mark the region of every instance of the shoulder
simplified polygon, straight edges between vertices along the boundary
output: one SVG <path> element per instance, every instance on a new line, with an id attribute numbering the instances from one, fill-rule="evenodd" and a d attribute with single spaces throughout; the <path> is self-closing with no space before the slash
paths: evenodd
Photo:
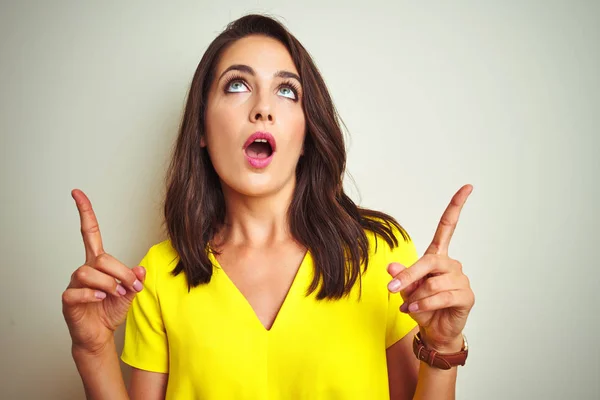
<path id="1" fill-rule="evenodd" d="M 159 271 L 164 272 L 169 272 L 173 270 L 177 264 L 179 259 L 178 253 L 173 247 L 171 241 L 167 239 L 161 242 L 155 244 L 149 248 L 139 265 L 145 267 L 150 273 L 155 274 L 159 273 Z"/>
<path id="2" fill-rule="evenodd" d="M 171 241 L 167 239 L 161 242 L 155 244 L 150 247 L 146 254 L 144 258 L 149 262 L 162 264 L 166 262 L 169 263 L 174 260 L 178 259 L 178 255 L 176 251 L 173 247 Z"/>
<path id="3" fill-rule="evenodd" d="M 384 237 L 369 230 L 364 230 L 369 243 L 369 267 L 373 265 L 382 265 L 385 269 L 390 262 L 398 262 L 408 267 L 414 263 L 418 258 L 417 252 L 414 243 L 406 231 L 402 231 L 394 227 L 392 230 L 392 236 L 397 244 L 390 245 Z"/>
<path id="4" fill-rule="evenodd" d="M 391 247 L 386 239 L 390 240 L 390 235 L 385 236 L 374 232 L 370 230 L 365 230 L 369 245 L 368 259 L 364 260 L 366 262 L 364 272 L 361 277 L 360 292 L 365 298 L 378 299 L 375 303 L 387 310 L 391 307 L 392 309 L 397 310 L 400 305 L 401 296 L 389 292 L 387 286 L 392 278 L 388 271 L 389 264 L 394 263 L 399 263 L 407 267 L 409 267 L 416 262 L 418 258 L 415 246 L 409 236 L 395 227 L 391 231 L 391 236 L 393 239 Z"/>

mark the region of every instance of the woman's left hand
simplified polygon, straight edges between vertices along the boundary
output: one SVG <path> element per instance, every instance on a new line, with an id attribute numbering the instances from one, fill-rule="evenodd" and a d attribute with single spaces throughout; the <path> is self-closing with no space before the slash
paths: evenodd
<path id="1" fill-rule="evenodd" d="M 448 248 L 462 208 L 473 189 L 471 185 L 465 185 L 455 194 L 441 219 L 432 242 L 423 256 L 409 268 L 395 262 L 388 266 L 388 271 L 394 278 L 387 287 L 393 292 L 401 291 L 404 302 L 399 311 L 410 313 L 411 317 L 418 323 L 423 341 L 427 346 L 441 353 L 451 353 L 460 351 L 463 345 L 462 332 L 466 323 L 468 315 L 474 304 L 474 294 L 470 287 L 469 280 L 463 272 L 461 263 L 448 257 Z"/>

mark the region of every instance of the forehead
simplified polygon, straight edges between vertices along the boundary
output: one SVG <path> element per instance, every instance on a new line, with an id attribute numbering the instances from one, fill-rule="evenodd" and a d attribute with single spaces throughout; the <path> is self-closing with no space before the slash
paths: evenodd
<path id="1" fill-rule="evenodd" d="M 256 71 L 258 75 L 267 75 L 271 76 L 278 71 L 284 70 L 298 74 L 298 73 L 290 54 L 285 46 L 277 40 L 269 37 L 258 35 L 253 35 L 242 38 L 236 41 L 227 48 L 222 54 L 217 65 L 217 77 L 229 66 L 235 64 L 242 64 L 250 66 Z"/>

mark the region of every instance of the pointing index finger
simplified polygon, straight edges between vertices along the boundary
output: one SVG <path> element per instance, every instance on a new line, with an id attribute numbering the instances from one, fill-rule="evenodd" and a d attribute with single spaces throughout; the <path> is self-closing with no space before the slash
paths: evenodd
<path id="1" fill-rule="evenodd" d="M 454 196 L 442 216 L 439 223 L 433 239 L 425 254 L 442 254 L 447 255 L 451 239 L 459 219 L 460 213 L 466 201 L 474 188 L 470 185 L 464 185 Z"/>
<path id="2" fill-rule="evenodd" d="M 76 203 L 80 215 L 81 231 L 85 248 L 86 256 L 86 263 L 90 263 L 99 255 L 104 253 L 100 231 L 98 222 L 89 199 L 81 190 L 74 189 L 71 194 Z"/>

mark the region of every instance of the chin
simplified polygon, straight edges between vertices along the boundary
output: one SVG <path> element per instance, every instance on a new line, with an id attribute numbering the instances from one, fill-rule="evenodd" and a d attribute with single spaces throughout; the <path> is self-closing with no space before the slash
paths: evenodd
<path id="1" fill-rule="evenodd" d="M 259 174 L 254 173 L 250 173 L 237 177 L 231 181 L 227 182 L 224 182 L 231 190 L 239 194 L 250 197 L 262 197 L 274 194 L 281 190 L 284 186 L 282 182 L 274 177 L 270 174 L 263 173 Z"/>

